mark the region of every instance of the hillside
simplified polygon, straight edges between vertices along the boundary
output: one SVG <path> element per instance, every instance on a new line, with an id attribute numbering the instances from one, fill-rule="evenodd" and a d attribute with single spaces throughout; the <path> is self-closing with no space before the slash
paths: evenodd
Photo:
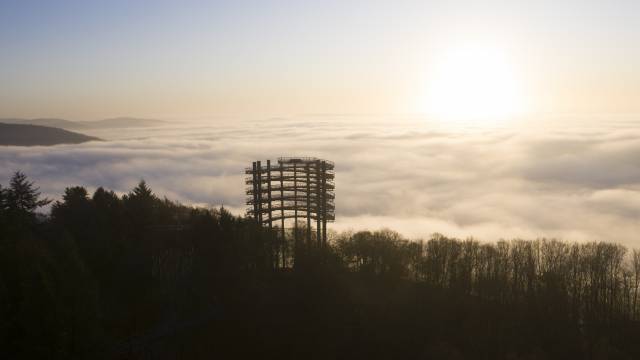
<path id="1" fill-rule="evenodd" d="M 0 123 L 0 145 L 7 146 L 37 146 L 39 145 L 44 146 L 62 144 L 76 144 L 94 140 L 99 140 L 98 138 L 53 127 L 33 125 L 12 124 Z"/>
<path id="2" fill-rule="evenodd" d="M 59 128 L 69 130 L 82 130 L 99 129 L 122 128 L 145 127 L 149 127 L 160 126 L 167 123 L 164 121 L 152 119 L 147 119 L 128 117 L 118 117 L 100 120 L 90 121 L 73 121 L 64 119 L 50 118 L 36 118 L 32 119 L 12 118 L 0 118 L 0 123 L 13 124 L 46 126 Z"/>
<path id="3" fill-rule="evenodd" d="M 300 240 L 306 229 L 287 229 L 285 235 L 257 224 L 254 218 L 232 216 L 227 210 L 189 207 L 156 195 L 144 181 L 122 196 L 99 186 L 92 194 L 84 187 L 68 185 L 45 217 L 35 210 L 52 202 L 41 197 L 37 186 L 19 171 L 9 179 L 0 179 L 4 206 L 0 206 L 0 321 L 4 331 L 0 337 L 0 358 L 7 359 L 385 359 L 640 359 L 640 251 L 609 242 L 567 242 L 547 239 L 488 242 L 455 239 L 436 234 L 425 240 L 411 241 L 390 230 L 334 233 L 326 244 Z"/>
<path id="4" fill-rule="evenodd" d="M 112 118 L 94 121 L 79 122 L 81 125 L 96 129 L 109 128 L 120 128 L 143 127 L 149 127 L 160 126 L 166 124 L 166 122 L 161 120 L 149 119 L 136 118 L 128 117 L 118 117 L 116 118 Z"/>

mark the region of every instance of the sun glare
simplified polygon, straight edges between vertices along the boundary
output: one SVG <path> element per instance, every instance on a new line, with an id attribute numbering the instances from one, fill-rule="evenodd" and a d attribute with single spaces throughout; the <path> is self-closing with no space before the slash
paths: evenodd
<path id="1" fill-rule="evenodd" d="M 505 51 L 490 46 L 468 45 L 449 49 L 434 64 L 428 73 L 426 96 L 423 100 L 422 108 L 425 113 L 438 119 L 449 121 L 476 121 L 491 122 L 502 121 L 519 114 L 524 111 L 523 97 L 520 90 L 520 83 L 517 72 Z"/>

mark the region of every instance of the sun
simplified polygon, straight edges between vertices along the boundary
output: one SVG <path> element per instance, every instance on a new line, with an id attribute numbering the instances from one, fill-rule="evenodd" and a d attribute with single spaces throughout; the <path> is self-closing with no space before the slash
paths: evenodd
<path id="1" fill-rule="evenodd" d="M 524 112 L 524 100 L 521 90 L 521 82 L 515 67 L 507 52 L 499 48 L 485 45 L 472 44 L 459 46 L 448 49 L 431 67 L 426 80 L 427 86 L 426 96 L 422 100 L 422 110 L 429 115 L 441 120 L 450 121 L 482 121 L 489 122 L 502 121 Z"/>

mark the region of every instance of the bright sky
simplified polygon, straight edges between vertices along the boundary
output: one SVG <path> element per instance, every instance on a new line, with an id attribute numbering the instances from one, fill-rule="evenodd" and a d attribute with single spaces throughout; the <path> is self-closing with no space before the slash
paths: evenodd
<path id="1" fill-rule="evenodd" d="M 290 115 L 304 113 L 404 113 L 429 112 L 445 116 L 465 116 L 471 113 L 490 116 L 518 113 L 640 113 L 640 0 L 492 1 L 202 1 L 120 1 L 62 1 L 1 0 L 0 5 L 0 117 L 58 117 L 88 119 L 124 115 L 158 117 L 193 117 L 230 114 Z"/>

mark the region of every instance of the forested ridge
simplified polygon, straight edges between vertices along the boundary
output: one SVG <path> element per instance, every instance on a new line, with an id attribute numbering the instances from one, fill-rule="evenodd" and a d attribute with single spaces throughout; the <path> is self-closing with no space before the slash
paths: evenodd
<path id="1" fill-rule="evenodd" d="M 98 141 L 98 138 L 53 127 L 33 125 L 15 124 L 9 124 L 0 122 L 0 146 L 48 146 L 62 144 L 77 144 L 92 141 Z"/>
<path id="2" fill-rule="evenodd" d="M 327 248 L 295 240 L 290 230 L 284 240 L 249 218 L 234 216 L 224 209 L 193 208 L 157 196 L 143 180 L 125 196 L 100 187 L 92 194 L 80 186 L 67 187 L 59 202 L 41 198 L 36 186 L 18 171 L 0 191 L 0 359 L 192 359 L 233 358 L 286 359 L 372 358 L 393 359 L 640 359 L 640 251 L 616 244 L 599 242 L 577 243 L 549 239 L 484 242 L 454 239 L 436 233 L 426 241 L 409 241 L 391 230 L 332 233 Z M 50 212 L 40 215 L 38 208 L 50 204 Z M 299 232 L 306 232 L 301 222 Z"/>

